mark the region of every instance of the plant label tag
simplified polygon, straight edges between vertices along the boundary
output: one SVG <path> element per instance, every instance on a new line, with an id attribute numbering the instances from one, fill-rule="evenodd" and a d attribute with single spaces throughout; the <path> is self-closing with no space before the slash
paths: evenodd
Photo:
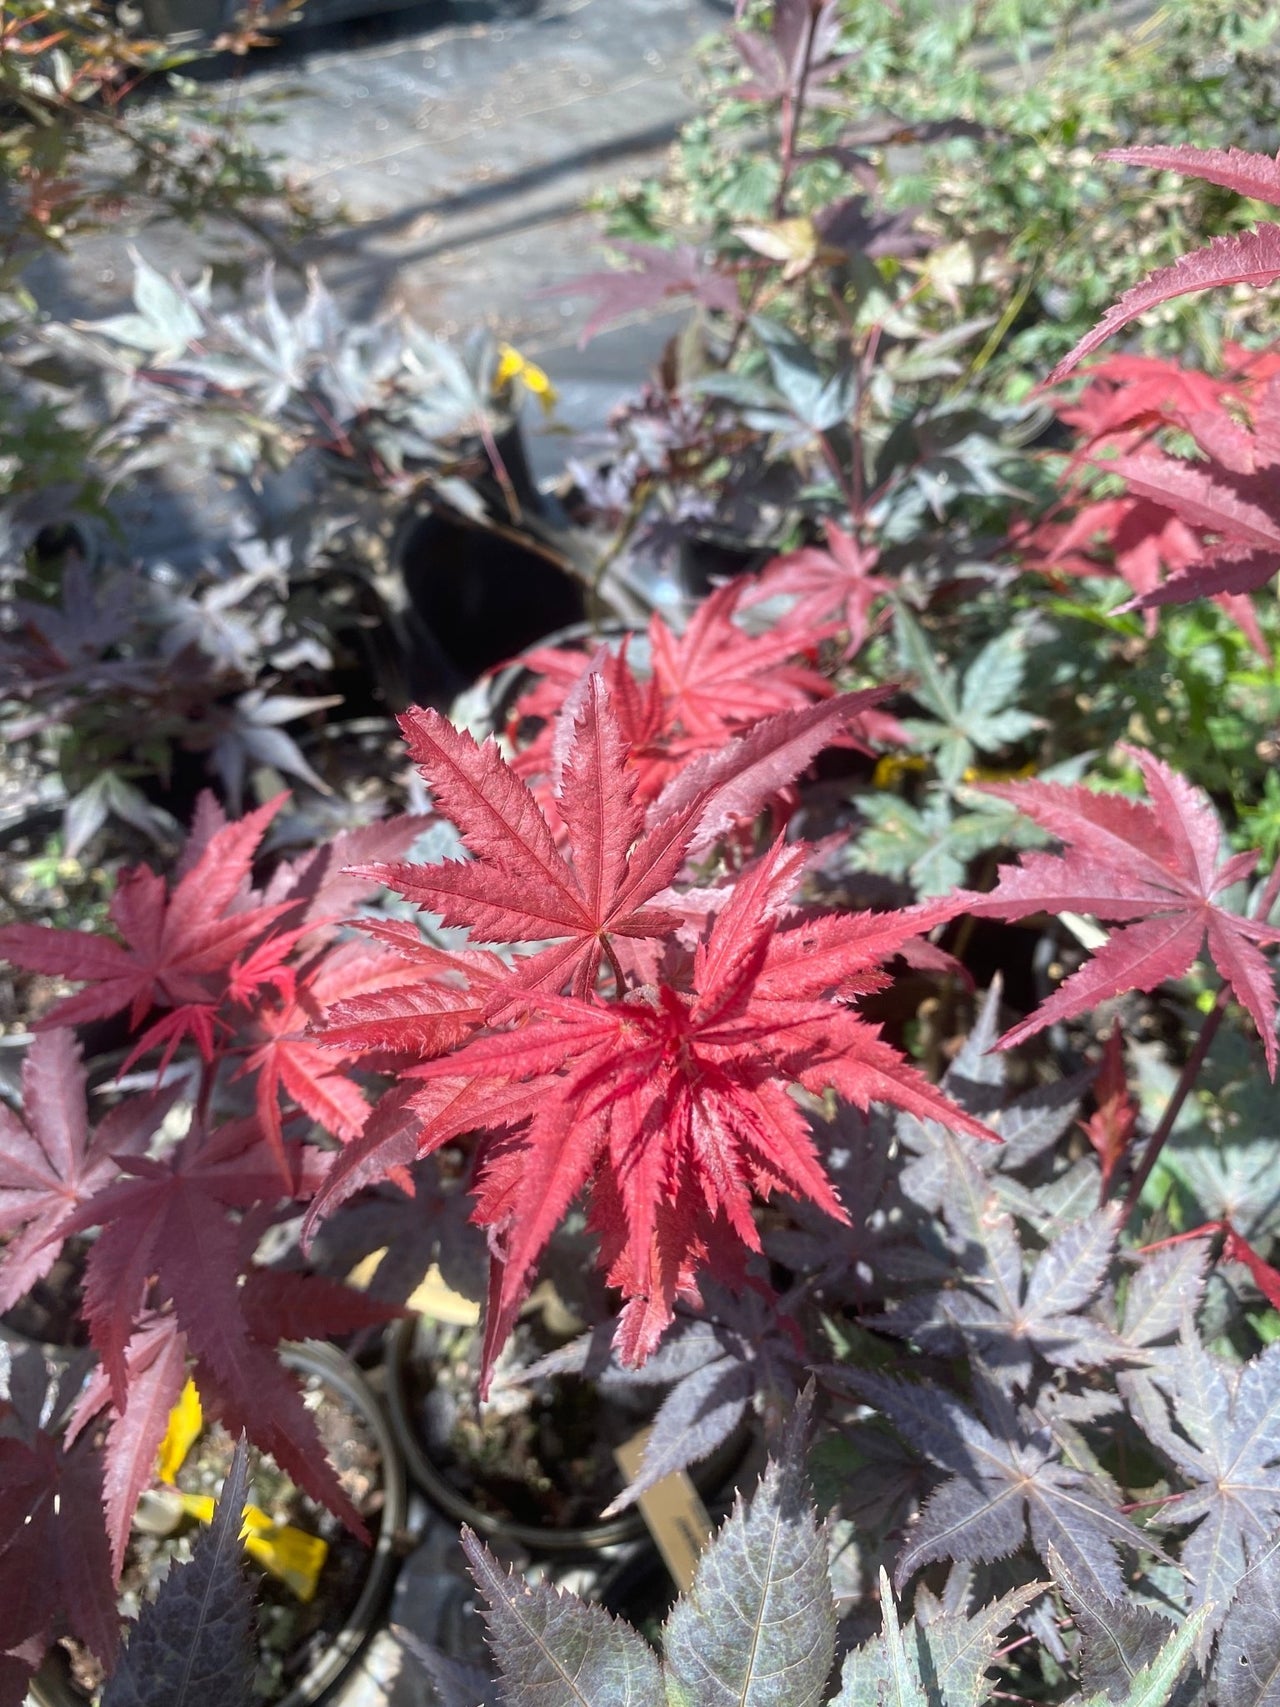
<path id="1" fill-rule="evenodd" d="M 711 1535 L 711 1524 L 705 1508 L 690 1478 L 682 1470 L 666 1477 L 639 1497 L 638 1505 L 655 1543 L 678 1589 L 683 1593 L 692 1587 L 699 1557 Z M 629 1483 L 638 1472 L 650 1431 L 646 1427 L 614 1451 L 615 1460 Z"/>

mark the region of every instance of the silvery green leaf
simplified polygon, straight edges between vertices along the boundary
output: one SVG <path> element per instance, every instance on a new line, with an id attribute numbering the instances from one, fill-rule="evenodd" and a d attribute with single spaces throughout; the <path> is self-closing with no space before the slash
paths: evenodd
<path id="1" fill-rule="evenodd" d="M 842 1670 L 841 1688 L 830 1707 L 951 1707 L 932 1680 L 927 1690 L 912 1645 L 904 1633 L 887 1575 L 880 1570 L 880 1602 L 883 1620 L 882 1634 L 846 1656 Z M 906 1631 L 914 1637 L 914 1627 L 909 1624 Z"/>
<path id="2" fill-rule="evenodd" d="M 1214 1603 L 1221 1619 L 1258 1553 L 1272 1545 L 1280 1528 L 1280 1343 L 1275 1343 L 1240 1367 L 1209 1354 L 1189 1322 L 1175 1353 L 1154 1366 L 1143 1383 L 1125 1391 L 1141 1425 L 1190 1485 L 1167 1514 L 1171 1522 L 1195 1526 L 1183 1544 L 1181 1562 L 1192 1579 L 1192 1605 Z"/>
<path id="3" fill-rule="evenodd" d="M 1042 1593 L 1043 1584 L 1033 1583 L 1018 1587 L 970 1615 L 963 1605 L 939 1604 L 923 1588 L 916 1597 L 914 1642 L 926 1675 L 937 1684 L 946 1707 L 979 1707 L 990 1698 L 990 1684 L 986 1674 L 993 1662 L 1001 1633 Z"/>
<path id="4" fill-rule="evenodd" d="M 803 1480 L 803 1435 L 808 1423 L 808 1404 L 798 1404 L 780 1458 L 771 1460 L 748 1506 L 740 1502 L 701 1558 L 693 1590 L 672 1609 L 664 1634 L 665 1665 L 671 1698 L 683 1707 L 818 1707 L 834 1655 L 835 1615 L 829 1576 L 826 1536 Z"/>
<path id="5" fill-rule="evenodd" d="M 917 679 L 912 689 L 913 696 L 926 706 L 943 722 L 955 722 L 960 714 L 953 673 L 938 664 L 926 635 L 905 606 L 899 604 L 895 614 L 895 637 L 901 669 L 910 671 Z"/>
<path id="6" fill-rule="evenodd" d="M 1130 1281 L 1125 1298 L 1121 1332 L 1127 1344 L 1144 1348 L 1176 1336 L 1189 1316 L 1193 1318 L 1203 1289 L 1208 1253 L 1208 1238 L 1162 1248 L 1145 1255 Z"/>
<path id="7" fill-rule="evenodd" d="M 597 1606 L 587 1604 L 544 1583 L 531 1584 L 504 1570 L 470 1530 L 464 1528 L 461 1541 L 477 1585 L 487 1604 L 486 1620 L 508 1707 L 627 1707 L 666 1707 L 662 1675 L 657 1657 L 639 1634 Z"/>

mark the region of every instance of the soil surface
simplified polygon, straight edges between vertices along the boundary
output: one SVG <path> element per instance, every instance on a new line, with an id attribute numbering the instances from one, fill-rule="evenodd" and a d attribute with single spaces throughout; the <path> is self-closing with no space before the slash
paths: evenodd
<path id="1" fill-rule="evenodd" d="M 625 1486 L 613 1453 L 652 1417 L 658 1395 L 645 1391 L 623 1404 L 576 1375 L 558 1375 L 524 1386 L 502 1388 L 488 1405 L 480 1406 L 475 1396 L 481 1339 L 476 1331 L 424 1326 L 406 1375 L 409 1404 L 426 1456 L 460 1496 L 491 1516 L 534 1526 L 562 1529 L 599 1523 L 602 1511 Z M 512 1363 L 525 1367 L 552 1348 L 540 1342 L 532 1324 L 520 1324 L 512 1351 Z"/>

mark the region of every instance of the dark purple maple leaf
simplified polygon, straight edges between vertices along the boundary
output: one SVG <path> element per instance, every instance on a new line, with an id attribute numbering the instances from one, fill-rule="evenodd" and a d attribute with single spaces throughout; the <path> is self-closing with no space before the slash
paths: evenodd
<path id="1" fill-rule="evenodd" d="M 85 1102 L 86 1075 L 79 1045 L 70 1029 L 37 1032 L 22 1066 L 22 1086 L 25 1121 L 0 1102 L 0 1234 L 9 1235 L 0 1258 L 0 1313 L 8 1310 L 52 1269 L 61 1249 L 63 1232 L 75 1211 L 119 1176 L 118 1158 L 140 1155 L 177 1097 L 179 1086 L 119 1102 L 90 1133 Z"/>
<path id="2" fill-rule="evenodd" d="M 625 269 L 607 268 L 575 276 L 546 294 L 595 296 L 596 304 L 581 332 L 578 345 L 585 346 L 596 334 L 630 315 L 658 307 L 674 296 L 686 296 L 713 311 L 740 317 L 741 308 L 737 284 L 731 276 L 716 270 L 699 250 L 687 244 L 671 248 L 614 239 L 610 245 L 633 264 Z"/>
<path id="3" fill-rule="evenodd" d="M 287 798 L 282 793 L 264 806 L 214 833 L 193 865 L 170 887 L 145 865 L 123 874 L 108 911 L 122 941 L 79 931 L 13 923 L 0 930 L 0 953 L 25 969 L 86 982 L 89 988 L 59 1001 L 38 1023 L 37 1030 L 103 1019 L 129 1008 L 131 1025 L 137 1029 L 154 1006 L 173 1009 L 163 1033 L 172 1038 L 190 1028 L 208 1053 L 211 1044 L 210 1013 L 224 986 L 226 972 L 236 957 L 264 934 L 282 908 L 245 905 L 252 859 L 269 822 Z M 150 1033 L 138 1040 L 138 1053 L 150 1046 Z"/>
<path id="4" fill-rule="evenodd" d="M 126 1178 L 100 1194 L 73 1217 L 70 1230 L 102 1226 L 87 1263 L 84 1312 L 105 1369 L 110 1395 L 118 1410 L 127 1411 L 130 1374 L 128 1352 L 135 1324 L 148 1304 L 158 1309 L 170 1304 L 195 1362 L 196 1381 L 206 1405 L 234 1434 L 243 1430 L 315 1499 L 329 1507 L 359 1537 L 365 1528 L 324 1457 L 313 1421 L 297 1389 L 276 1358 L 274 1345 L 255 1336 L 261 1303 L 252 1284 L 241 1284 L 246 1265 L 243 1228 L 226 1211 L 274 1204 L 284 1193 L 275 1151 L 251 1120 L 230 1123 L 206 1135 L 197 1127 L 165 1162 L 140 1157 L 128 1163 Z M 324 1175 L 328 1157 L 309 1151 L 295 1173 L 293 1195 L 309 1198 Z"/>
<path id="5" fill-rule="evenodd" d="M 64 1634 L 78 1637 L 108 1668 L 118 1647 L 118 1613 L 107 1540 L 102 1518 L 102 1473 L 100 1455 L 89 1440 L 80 1440 L 68 1450 L 42 1431 L 30 1442 L 13 1437 L 0 1438 L 0 1650 L 10 1653 L 35 1640 L 45 1644 Z"/>

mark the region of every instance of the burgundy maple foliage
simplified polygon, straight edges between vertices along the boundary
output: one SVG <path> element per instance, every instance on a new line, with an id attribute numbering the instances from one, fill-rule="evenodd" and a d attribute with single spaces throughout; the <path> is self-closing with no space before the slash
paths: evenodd
<path id="1" fill-rule="evenodd" d="M 975 914 L 1014 920 L 1038 912 L 1079 911 L 1123 926 L 1041 1006 L 1000 1040 L 1001 1047 L 1012 1046 L 1057 1021 L 1085 1013 L 1106 999 L 1130 990 L 1148 991 L 1186 974 L 1206 944 L 1219 974 L 1257 1026 L 1272 1077 L 1276 1067 L 1276 996 L 1272 968 L 1257 945 L 1280 942 L 1280 929 L 1229 909 L 1216 898 L 1254 872 L 1259 854 L 1247 850 L 1222 861 L 1222 829 L 1206 796 L 1153 755 L 1126 748 L 1143 775 L 1149 801 L 1035 781 L 985 786 L 983 791 L 1007 800 L 1053 835 L 1065 849 L 1062 853 L 1024 852 L 1016 866 L 1006 866 L 991 894 L 965 896 L 964 903 Z"/>

